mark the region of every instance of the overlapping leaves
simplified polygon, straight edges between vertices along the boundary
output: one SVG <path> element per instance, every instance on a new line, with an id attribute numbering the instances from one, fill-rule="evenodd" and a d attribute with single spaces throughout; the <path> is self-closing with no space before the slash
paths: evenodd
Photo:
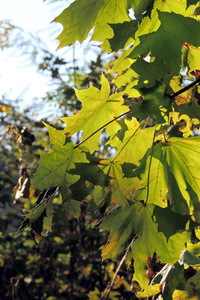
<path id="1" fill-rule="evenodd" d="M 128 14 L 129 0 L 124 1 L 118 0 L 78 0 L 73 3 L 58 16 L 54 21 L 61 23 L 63 26 L 63 30 L 58 38 L 60 42 L 59 48 L 69 45 L 74 44 L 77 39 L 80 43 L 86 38 L 90 30 L 95 26 L 93 34 L 92 40 L 103 41 L 113 36 L 113 32 L 111 28 L 108 24 L 121 23 L 126 21 L 130 21 Z M 104 49 L 108 49 L 109 46 L 105 44 Z"/>
<path id="2" fill-rule="evenodd" d="M 188 42 L 197 47 L 200 43 L 200 40 L 198 32 L 199 28 L 199 24 L 197 20 L 190 18 L 184 17 L 181 15 L 173 13 L 160 12 L 158 13 L 161 24 L 158 30 L 150 34 L 144 35 L 140 37 L 140 44 L 134 49 L 130 55 L 131 58 L 137 58 L 140 54 L 144 57 L 150 53 L 152 57 L 156 57 L 154 62 L 147 62 L 143 63 L 146 67 L 145 68 L 148 73 L 147 74 L 146 80 L 152 79 L 155 75 L 155 80 L 161 81 L 161 79 L 167 82 L 171 79 L 173 75 L 179 74 L 180 67 L 181 63 L 181 49 L 184 42 Z M 143 66 L 139 64 L 142 64 L 142 58 L 133 63 L 132 68 L 137 72 L 139 72 L 139 68 Z M 144 71 L 144 65 L 142 70 Z"/>
<path id="3" fill-rule="evenodd" d="M 67 201 L 69 213 L 78 216 L 80 201 L 85 200 L 90 202 L 89 209 L 95 217 L 108 212 L 110 205 L 116 204 L 117 208 L 104 216 L 101 228 L 110 231 L 109 243 L 102 247 L 102 258 L 120 259 L 131 242 L 131 251 L 128 260 L 134 259 L 134 278 L 142 288 L 147 288 L 149 278 L 146 273 L 148 258 L 156 254 L 162 263 L 175 265 L 168 278 L 172 278 L 178 269 L 181 275 L 175 284 L 163 292 L 165 299 L 173 294 L 173 289 L 180 288 L 180 280 L 183 276 L 183 268 L 176 264 L 189 239 L 189 230 L 200 222 L 200 137 L 188 137 L 198 123 L 199 115 L 199 87 L 195 86 L 192 93 L 188 91 L 174 96 L 173 91 L 177 93 L 186 83 L 180 73 L 181 65 L 188 68 L 188 75 L 198 77 L 199 61 L 199 51 L 200 41 L 198 15 L 193 13 L 195 6 L 191 9 L 190 5 L 195 5 L 198 1 L 165 0 L 148 1 L 90 0 L 76 0 L 55 20 L 63 25 L 63 30 L 59 38 L 61 47 L 72 44 L 77 40 L 81 42 L 86 38 L 90 29 L 94 26 L 93 39 L 103 42 L 102 48 L 108 51 L 124 50 L 122 56 L 116 62 L 112 70 L 118 77 L 114 80 L 119 90 L 111 95 L 110 84 L 103 74 L 102 79 L 102 86 L 100 90 L 92 86 L 86 90 L 76 91 L 76 95 L 82 104 L 81 110 L 75 115 L 62 119 L 66 124 L 64 131 L 58 131 L 47 125 L 54 150 L 49 153 L 41 153 L 41 162 L 35 176 L 35 187 L 41 190 L 59 186 L 62 191 L 63 199 Z M 188 119 L 195 118 L 188 131 L 187 138 L 173 136 L 171 129 L 175 124 L 171 112 L 188 114 Z M 108 159 L 97 155 L 102 133 L 106 129 L 108 144 L 113 148 L 112 157 Z M 70 140 L 70 137 L 82 131 L 81 144 L 75 146 Z M 137 21 L 130 21 L 128 14 L 128 8 L 133 8 Z M 181 116 L 176 117 L 181 123 Z M 125 119 L 125 114 L 131 119 Z M 132 43 L 130 48 L 124 49 Z M 186 46 L 190 48 L 185 51 Z"/>
<path id="4" fill-rule="evenodd" d="M 200 219 L 200 182 L 199 169 L 200 145 L 200 141 L 199 137 L 195 137 L 191 138 L 172 138 L 165 142 L 161 142 L 154 146 L 152 155 L 150 151 L 143 159 L 139 168 L 134 172 L 143 179 L 143 188 L 138 190 L 137 193 L 136 198 L 141 201 L 148 201 L 148 203 L 153 203 L 162 207 L 167 207 L 167 201 L 170 201 L 170 204 L 175 212 L 183 214 L 194 214 L 195 218 L 199 223 Z"/>
<path id="5" fill-rule="evenodd" d="M 92 86 L 89 87 L 89 89 L 80 91 L 76 90 L 76 94 L 79 99 L 82 103 L 82 109 L 76 114 L 70 117 L 60 119 L 67 124 L 64 132 L 67 136 L 71 136 L 75 133 L 81 130 L 83 131 L 82 142 L 96 132 L 93 138 L 87 140 L 84 144 L 89 150 L 92 153 L 99 150 L 100 136 L 104 128 L 107 128 L 107 134 L 112 135 L 116 132 L 121 128 L 119 124 L 113 119 L 120 117 L 121 114 L 128 112 L 128 107 L 124 106 L 124 101 L 122 97 L 123 93 L 117 93 L 110 95 L 110 86 L 107 80 L 103 74 L 102 79 L 102 86 L 100 90 Z"/>
<path id="6" fill-rule="evenodd" d="M 30 225 L 36 236 L 36 238 L 41 235 L 44 231 L 51 231 L 51 227 L 53 214 L 53 206 L 52 202 L 58 191 L 58 187 L 55 187 L 48 190 L 45 190 L 39 195 L 35 205 L 31 212 L 29 213 L 23 221 L 19 228 L 15 234 L 19 234 L 21 232 Z"/>
<path id="7" fill-rule="evenodd" d="M 41 153 L 40 155 L 41 159 L 39 168 L 38 168 L 34 178 L 34 186 L 40 190 L 49 189 L 54 186 L 61 186 L 62 192 L 63 200 L 67 200 L 67 188 L 79 179 L 79 175 L 73 175 L 69 174 L 69 170 L 75 168 L 75 163 L 82 162 L 87 162 L 87 160 L 84 153 L 83 153 L 78 149 L 74 149 L 74 144 L 71 142 L 68 143 L 65 135 L 61 132 L 48 125 L 46 125 L 48 129 L 50 137 L 51 142 L 53 146 L 53 151 L 49 153 Z"/>
<path id="8" fill-rule="evenodd" d="M 179 259 L 180 252 L 185 249 L 185 243 L 189 237 L 187 233 L 176 233 L 176 232 L 167 239 L 165 235 L 161 232 L 158 232 L 158 226 L 153 219 L 153 213 L 155 206 L 151 204 L 145 205 L 141 202 L 135 202 L 129 209 L 124 211 L 119 209 L 111 214 L 104 222 L 101 226 L 101 228 L 110 230 L 111 234 L 109 239 L 109 243 L 102 247 L 102 255 L 104 260 L 108 258 L 115 259 L 120 257 L 120 256 L 131 241 L 131 240 L 135 238 L 132 248 L 132 256 L 135 261 L 134 267 L 136 268 L 134 279 L 138 281 L 143 287 L 147 286 L 148 282 L 145 269 L 147 258 L 153 256 L 154 252 L 158 255 L 163 262 L 173 264 Z"/>

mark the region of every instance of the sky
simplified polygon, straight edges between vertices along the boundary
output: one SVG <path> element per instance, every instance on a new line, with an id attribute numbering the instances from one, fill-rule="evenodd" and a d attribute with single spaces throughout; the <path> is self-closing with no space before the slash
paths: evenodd
<path id="1" fill-rule="evenodd" d="M 48 1 L 44 2 L 41 0 L 0 0 L 0 20 L 8 20 L 13 24 L 23 29 L 26 33 L 30 33 L 34 35 L 38 35 L 48 46 L 49 50 L 55 53 L 59 42 L 56 39 L 57 34 L 62 30 L 62 26 L 56 23 L 50 24 L 53 19 L 63 10 L 63 5 L 56 5 L 57 7 L 55 10 L 55 5 L 48 4 Z M 46 85 L 46 78 L 37 72 L 37 67 L 31 63 L 27 56 L 21 56 L 20 51 L 16 51 L 16 49 L 4 49 L 0 55 L 0 96 L 5 95 L 5 94 L 10 98 L 16 98 L 22 95 L 30 101 L 32 97 L 39 97 L 44 95 L 47 88 Z M 29 38 L 28 34 L 26 34 L 28 39 Z"/>
<path id="2" fill-rule="evenodd" d="M 58 0 L 53 3 L 49 0 L 44 1 L 42 0 L 0 0 L 0 20 L 9 20 L 13 24 L 21 28 L 26 32 L 39 37 L 45 44 L 49 51 L 58 56 L 62 57 L 67 61 L 72 61 L 72 49 L 67 47 L 60 49 L 56 51 L 59 44 L 58 40 L 56 38 L 62 30 L 62 25 L 51 21 L 59 15 L 73 0 L 58 1 Z M 49 88 L 49 78 L 42 75 L 37 71 L 38 66 L 31 63 L 27 55 L 24 56 L 20 55 L 20 51 L 11 48 L 9 49 L 0 50 L 0 100 L 4 94 L 8 98 L 13 100 L 20 98 L 24 99 L 23 105 L 28 106 L 32 104 L 34 98 L 44 97 Z M 76 52 L 78 57 L 80 57 L 80 51 L 84 52 L 83 46 L 76 45 L 77 50 Z"/>

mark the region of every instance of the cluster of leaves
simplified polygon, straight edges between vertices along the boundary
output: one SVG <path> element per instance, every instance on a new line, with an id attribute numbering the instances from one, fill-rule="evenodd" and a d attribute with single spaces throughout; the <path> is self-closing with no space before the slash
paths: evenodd
<path id="1" fill-rule="evenodd" d="M 103 233 L 91 228 L 92 219 L 87 214 L 83 206 L 78 221 L 62 210 L 60 198 L 56 193 L 56 199 L 50 198 L 49 203 L 42 201 L 54 192 L 54 189 L 41 193 L 37 199 L 38 193 L 30 187 L 30 180 L 35 172 L 39 161 L 38 150 L 50 149 L 47 133 L 42 122 L 35 120 L 36 108 L 23 109 L 17 105 L 21 100 L 9 101 L 5 95 L 0 102 L 1 133 L 0 138 L 0 175 L 0 213 L 1 217 L 0 232 L 0 293 L 4 299 L 58 299 L 86 299 L 88 293 L 96 287 L 96 293 L 105 289 L 107 283 L 114 275 L 115 264 L 108 261 L 102 263 L 99 248 L 107 240 L 107 232 Z M 42 209 L 48 204 L 44 213 L 40 217 L 41 222 L 45 216 L 45 235 L 47 235 L 53 215 L 54 220 L 52 229 L 54 234 L 50 234 L 37 245 L 32 239 L 29 230 L 18 235 L 13 236 L 22 221 L 24 213 L 31 211 L 36 201 L 38 203 L 36 219 L 40 212 L 38 208 Z M 70 95 L 64 92 L 72 88 L 59 77 L 58 89 L 51 93 L 53 99 L 47 97 L 42 101 L 50 101 L 54 106 L 57 99 L 57 90 L 62 96 L 62 102 L 60 106 L 60 116 L 64 112 L 72 113 L 76 111 L 79 102 L 74 93 Z M 100 71 L 103 67 L 99 56 L 96 61 L 92 62 L 88 69 L 88 75 L 84 77 L 82 71 L 78 69 L 76 78 L 80 87 L 87 86 L 90 80 L 99 87 Z M 121 274 L 126 275 L 123 269 L 115 281 L 115 294 L 124 295 L 128 300 L 133 294 L 131 290 L 131 272 L 125 279 L 121 279 Z M 58 58 L 49 54 L 48 66 L 57 66 Z M 24 229 L 30 222 L 34 230 L 34 220 L 30 213 L 23 223 Z M 46 111 L 46 122 L 50 123 L 49 111 Z M 53 123 L 51 119 L 51 124 L 61 129 L 60 122 Z M 37 102 L 38 109 L 42 110 L 41 104 Z M 69 72 L 69 77 L 73 78 L 74 74 Z M 51 68 L 47 66 L 47 71 L 51 72 Z M 43 66 L 48 59 L 44 58 Z M 90 297 L 94 297 L 94 293 L 90 293 Z M 35 236 L 37 240 L 40 236 Z M 66 107 L 67 111 L 62 108 Z"/>
<path id="2" fill-rule="evenodd" d="M 200 115 L 199 100 L 199 76 L 200 72 L 199 59 L 200 40 L 199 31 L 199 1 L 181 0 L 114 1 L 106 0 L 76 0 L 54 20 L 63 24 L 63 30 L 58 38 L 60 42 L 59 48 L 83 41 L 94 26 L 94 31 L 91 40 L 100 41 L 102 49 L 108 52 L 122 51 L 123 53 L 106 75 L 102 75 L 100 90 L 92 85 L 84 90 L 75 89 L 76 97 L 81 101 L 81 110 L 75 114 L 61 119 L 67 126 L 62 130 L 58 130 L 46 124 L 53 149 L 49 152 L 40 154 L 40 164 L 34 177 L 34 188 L 44 192 L 59 187 L 62 195 L 63 205 L 71 216 L 78 217 L 81 212 L 81 203 L 87 203 L 89 211 L 94 218 L 102 218 L 95 226 L 111 232 L 108 243 L 102 247 L 102 259 L 126 260 L 127 266 L 134 265 L 133 281 L 137 282 L 136 295 L 141 298 L 161 294 L 164 299 L 186 299 L 200 296 L 199 278 L 200 274 L 198 269 L 200 249 L 199 235 L 200 215 L 200 139 L 194 132 L 198 132 Z M 47 212 L 50 201 L 42 198 L 27 217 L 36 237 L 42 235 L 46 229 L 50 230 L 52 214 Z M 102 150 L 102 135 L 106 133 L 107 138 L 106 145 L 111 149 L 108 156 Z M 71 138 L 81 133 L 81 142 L 74 144 Z M 152 270 L 152 263 L 155 260 L 160 263 L 160 269 Z M 106 79 L 113 73 L 118 74 L 111 84 Z M 134 11 L 135 18 L 133 21 L 128 14 L 130 8 Z M 27 223 L 23 223 L 19 231 L 24 228 Z M 113 84 L 116 88 L 114 92 L 111 88 Z"/>
<path id="3" fill-rule="evenodd" d="M 114 265 L 110 265 L 106 262 L 102 264 L 99 249 L 100 245 L 106 241 L 107 233 L 101 233 L 91 228 L 90 224 L 92 221 L 86 214 L 84 206 L 78 220 L 73 218 L 64 212 L 61 215 L 61 200 L 58 196 L 53 200 L 54 218 L 53 230 L 54 234 L 49 236 L 42 240 L 38 246 L 32 238 L 29 231 L 25 231 L 21 234 L 16 236 L 12 234 L 16 231 L 23 219 L 22 211 L 30 211 L 33 207 L 37 199 L 37 195 L 36 191 L 30 189 L 30 175 L 35 172 L 38 164 L 39 157 L 37 154 L 38 149 L 43 150 L 48 147 L 48 137 L 42 123 L 30 118 L 28 112 L 24 111 L 20 113 L 16 105 L 13 107 L 11 102 L 5 100 L 0 103 L 1 133 L 2 132 L 0 144 L 1 148 L 0 157 L 1 164 L 0 169 L 1 178 L 0 183 L 0 213 L 1 217 L 0 232 L 0 292 L 2 299 L 52 299 L 86 299 L 88 294 L 95 286 L 100 290 L 104 290 L 107 283 L 114 274 Z M 130 286 L 125 280 L 121 281 L 119 276 L 117 288 L 119 289 L 124 282 Z M 50 217 L 52 206 L 52 202 L 50 202 L 47 211 L 48 217 Z M 46 225 L 48 229 L 48 219 L 46 218 Z M 35 140 L 33 144 L 33 132 L 34 132 Z M 40 197 L 45 196 L 42 193 Z"/>

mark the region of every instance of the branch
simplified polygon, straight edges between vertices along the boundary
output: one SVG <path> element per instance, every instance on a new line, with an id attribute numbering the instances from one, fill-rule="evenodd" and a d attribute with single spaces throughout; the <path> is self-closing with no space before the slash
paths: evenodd
<path id="1" fill-rule="evenodd" d="M 119 264 L 117 268 L 111 283 L 109 288 L 108 291 L 107 296 L 106 294 L 105 300 L 107 300 L 111 291 L 112 288 L 116 279 L 118 273 L 122 265 L 126 259 L 128 254 L 129 250 L 133 244 L 133 243 L 137 237 L 137 235 L 135 234 L 132 240 L 128 246 L 126 251 Z"/>
<path id="2" fill-rule="evenodd" d="M 168 95 L 170 99 L 172 99 L 186 91 L 194 86 L 198 83 L 200 82 L 200 77 L 198 77 L 195 81 L 185 87 L 173 94 L 169 95 Z"/>

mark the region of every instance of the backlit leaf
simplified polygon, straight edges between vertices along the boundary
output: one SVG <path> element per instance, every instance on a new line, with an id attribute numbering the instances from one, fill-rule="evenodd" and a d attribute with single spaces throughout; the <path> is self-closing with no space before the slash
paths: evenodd
<path id="1" fill-rule="evenodd" d="M 86 38 L 90 30 L 94 26 L 97 15 L 99 11 L 103 6 L 104 0 L 76 0 L 57 17 L 53 21 L 58 22 L 63 25 L 63 30 L 59 36 L 58 39 L 60 42 L 59 48 L 69 45 L 74 44 L 77 39 L 80 43 Z"/>
<path id="2" fill-rule="evenodd" d="M 167 122 L 169 116 L 169 112 L 172 110 L 170 98 L 165 95 L 165 91 L 166 87 L 163 85 L 158 85 L 156 86 L 148 89 L 144 88 L 140 90 L 142 97 L 143 95 L 143 100 L 139 102 L 140 103 L 134 105 L 132 115 L 136 117 L 137 116 L 140 120 L 141 121 L 150 116 L 154 116 L 156 119 L 157 123 L 158 123 L 162 124 Z"/>
<path id="3" fill-rule="evenodd" d="M 81 130 L 83 130 L 82 141 L 90 136 L 99 129 L 103 126 L 110 122 L 115 118 L 128 111 L 127 107 L 123 105 L 122 93 L 117 93 L 110 95 L 110 86 L 107 80 L 103 74 L 102 79 L 102 84 L 101 91 L 91 85 L 89 89 L 80 91 L 76 90 L 76 94 L 79 99 L 82 103 L 82 107 L 81 111 L 70 117 L 60 119 L 65 122 L 67 125 L 63 132 L 70 136 Z M 92 154 L 95 151 L 99 150 L 100 136 L 103 128 L 94 135 L 92 139 L 87 140 L 84 144 L 89 150 Z M 120 127 L 116 120 L 115 121 L 106 126 L 108 136 L 114 132 L 118 131 Z"/>
<path id="4" fill-rule="evenodd" d="M 134 59 L 141 55 L 145 58 L 150 52 L 152 57 L 155 57 L 155 61 L 150 63 L 148 62 L 145 63 L 149 72 L 146 77 L 146 80 L 151 80 L 155 75 L 155 79 L 161 81 L 168 82 L 174 75 L 178 75 L 180 69 L 181 61 L 181 49 L 184 42 L 188 42 L 197 47 L 200 43 L 200 38 L 198 33 L 200 26 L 198 22 L 194 19 L 189 18 L 178 15 L 172 12 L 171 13 L 163 12 L 159 12 L 159 17 L 161 24 L 157 31 L 147 35 L 140 36 L 140 44 L 137 46 L 135 48 L 130 55 L 130 58 Z M 132 67 L 138 74 L 139 70 L 137 67 L 137 62 L 136 64 L 136 70 L 133 63 Z"/>
<path id="5" fill-rule="evenodd" d="M 53 151 L 50 153 L 40 153 L 41 160 L 40 161 L 40 165 L 34 177 L 34 184 L 35 188 L 37 188 L 41 190 L 48 189 L 53 186 L 57 186 L 57 185 L 61 187 L 62 191 L 63 200 L 66 200 L 67 195 L 66 194 L 66 190 L 71 184 L 75 182 L 79 179 L 79 175 L 72 175 L 68 173 L 69 170 L 74 168 L 76 163 L 81 161 L 86 162 L 85 154 L 78 149 L 74 149 L 74 144 L 71 142 L 66 144 L 66 136 L 61 132 L 48 125 L 45 126 L 48 128 L 51 142 L 53 145 Z"/>
<path id="6" fill-rule="evenodd" d="M 153 4 L 153 0 L 146 0 L 142 1 L 138 0 L 133 0 L 135 1 L 130 1 L 131 6 L 135 13 L 136 18 L 140 18 L 144 12 L 146 12 L 147 9 Z"/>
<path id="7" fill-rule="evenodd" d="M 170 201 L 173 210 L 178 213 L 185 214 L 194 214 L 196 222 L 200 220 L 200 183 L 199 168 L 198 168 L 200 157 L 200 141 L 199 137 L 194 137 L 192 138 L 171 138 L 166 143 L 161 142 L 154 146 L 152 160 L 150 157 L 150 149 L 148 158 L 143 160 L 140 167 L 135 172 L 141 176 L 144 183 L 145 188 L 137 191 L 136 194 L 136 198 L 141 201 L 147 201 L 162 207 L 167 207 L 167 200 Z M 145 167 L 144 175 L 142 175 L 142 168 Z M 151 161 L 150 174 L 149 176 L 149 164 Z"/>
<path id="8" fill-rule="evenodd" d="M 182 233 L 176 233 L 167 239 L 162 232 L 158 232 L 158 228 L 153 219 L 153 215 L 154 205 L 151 204 L 146 206 L 139 202 L 136 202 L 127 210 L 122 211 L 121 208 L 115 211 L 105 220 L 101 226 L 101 228 L 110 230 L 110 236 L 108 244 L 101 247 L 102 251 L 102 258 L 105 259 L 109 258 L 113 259 L 117 259 L 135 236 L 136 238 L 132 246 L 132 257 L 134 258 L 134 262 L 135 271 L 134 280 L 138 281 L 141 286 L 144 287 L 148 285 L 148 281 L 145 267 L 147 258 L 153 256 L 154 252 L 158 255 L 162 262 L 173 264 L 179 259 L 181 251 L 185 249 L 185 244 L 188 240 L 188 234 L 184 232 Z"/>
<path id="9" fill-rule="evenodd" d="M 126 21 L 130 21 L 130 19 L 128 15 L 129 1 L 130 0 L 123 0 L 125 1 L 117 0 L 106 0 L 104 1 L 104 5 L 102 8 L 99 12 L 98 17 L 96 21 L 94 31 L 91 40 L 104 41 L 113 37 L 113 31 L 111 27 L 107 24 L 111 24 L 122 23 Z M 105 43 L 100 47 L 105 50 L 109 52 L 110 51 L 109 46 L 109 42 Z"/>
<path id="10" fill-rule="evenodd" d="M 132 42 L 133 42 L 134 34 L 136 32 L 137 28 L 137 22 L 133 21 L 129 21 L 131 22 L 125 22 L 121 24 L 110 24 L 110 26 L 113 30 L 114 31 L 114 35 L 109 41 L 111 48 L 112 51 L 117 51 L 124 48 Z"/>

